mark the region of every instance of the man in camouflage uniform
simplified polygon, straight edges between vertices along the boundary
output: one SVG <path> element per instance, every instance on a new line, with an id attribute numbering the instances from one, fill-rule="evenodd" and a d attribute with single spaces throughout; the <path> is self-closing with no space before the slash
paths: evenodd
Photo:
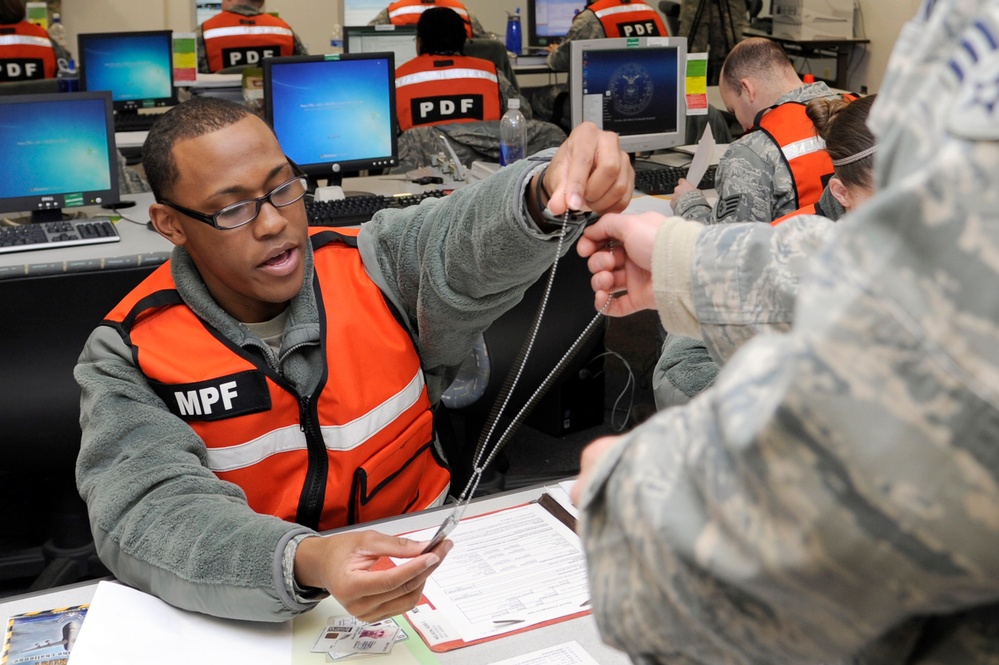
<path id="1" fill-rule="evenodd" d="M 748 15 L 744 0 L 685 0 L 681 7 L 679 34 L 688 38 L 688 51 L 694 53 L 708 53 L 708 85 L 715 85 L 719 84 L 719 73 L 725 58 L 732 47 L 741 40 L 744 30 L 748 28 Z M 696 26 L 696 34 L 690 33 Z M 697 26 L 693 25 L 696 18 Z"/>
<path id="2" fill-rule="evenodd" d="M 999 422 L 999 224 L 999 0 L 925 0 L 917 17 L 902 30 L 869 122 L 880 144 L 875 169 L 878 194 L 846 224 L 837 224 L 800 285 L 790 333 L 756 335 L 731 357 L 714 387 L 687 405 L 663 412 L 624 437 L 603 439 L 587 448 L 577 489 L 595 617 L 605 638 L 641 663 L 821 663 L 954 665 L 994 663 L 999 651 L 999 461 L 995 454 Z M 596 300 L 602 305 L 607 290 L 629 289 L 611 308 L 617 314 L 657 305 L 662 314 L 680 312 L 699 320 L 701 336 L 725 349 L 755 325 L 783 317 L 779 298 L 770 306 L 757 286 L 722 282 L 725 272 L 711 272 L 726 256 L 725 227 L 704 226 L 694 233 L 687 289 L 668 264 L 683 252 L 683 225 L 646 216 L 605 216 L 580 243 L 595 270 Z M 624 248 L 602 251 L 608 238 L 623 239 Z"/>
<path id="3" fill-rule="evenodd" d="M 224 11 L 247 16 L 255 16 L 263 14 L 264 0 L 228 0 L 222 3 Z M 195 33 L 196 37 L 197 65 L 199 73 L 210 73 L 211 71 L 205 46 L 203 26 L 198 24 Z M 308 55 L 308 51 L 296 33 L 293 33 L 294 45 L 294 55 Z"/>
<path id="4" fill-rule="evenodd" d="M 472 32 L 472 38 L 492 38 L 493 36 L 485 30 L 476 17 L 466 9 Z M 390 25 L 391 21 L 389 14 L 388 5 L 382 11 L 369 21 L 369 26 L 384 25 Z"/>
<path id="5" fill-rule="evenodd" d="M 777 143 L 763 131 L 751 131 L 760 112 L 773 106 L 793 102 L 804 104 L 813 99 L 835 95 L 824 82 L 804 84 L 779 46 L 760 37 L 742 41 L 729 54 L 723 72 L 738 68 L 741 87 L 736 90 L 723 75 L 719 88 L 728 109 L 748 133 L 730 145 L 720 160 L 715 178 L 718 201 L 713 214 L 713 222 L 750 221 L 769 222 L 799 208 L 793 177 Z M 675 190 L 672 207 L 676 214 L 685 218 L 706 222 L 712 219 L 712 209 L 703 195 L 692 184 L 682 181 Z M 748 61 L 746 55 L 754 52 L 764 59 L 758 62 Z"/>

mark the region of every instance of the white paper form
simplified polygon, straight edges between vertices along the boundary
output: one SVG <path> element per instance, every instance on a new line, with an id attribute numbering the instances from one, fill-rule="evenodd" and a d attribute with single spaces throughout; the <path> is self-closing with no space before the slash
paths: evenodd
<path id="1" fill-rule="evenodd" d="M 468 642 L 520 629 L 587 610 L 589 598 L 584 555 L 579 537 L 538 504 L 531 504 L 461 521 L 450 536 L 456 545 L 426 583 L 424 594 L 435 609 L 422 606 L 407 614 L 431 645 L 458 639 Z M 437 529 L 427 529 L 407 536 L 416 540 L 428 540 Z"/>
<path id="2" fill-rule="evenodd" d="M 291 622 L 276 624 L 224 620 L 175 608 L 152 596 L 125 586 L 109 582 L 100 582 L 69 658 L 70 665 L 130 665 L 138 662 L 144 665 L 215 665 L 219 663 L 239 663 L 243 665 L 287 665 L 291 660 Z"/>
<path id="3" fill-rule="evenodd" d="M 710 124 L 706 126 L 702 136 L 698 143 L 687 173 L 686 179 L 696 187 L 706 172 L 714 156 L 716 143 L 711 128 Z"/>
<path id="4" fill-rule="evenodd" d="M 599 665 L 595 659 L 587 653 L 579 643 L 574 640 L 526 654 L 490 664 L 492 665 Z"/>

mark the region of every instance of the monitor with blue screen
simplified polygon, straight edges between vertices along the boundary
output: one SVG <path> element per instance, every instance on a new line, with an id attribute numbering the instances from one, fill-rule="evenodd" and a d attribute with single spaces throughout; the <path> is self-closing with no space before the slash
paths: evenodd
<path id="1" fill-rule="evenodd" d="M 176 101 L 173 83 L 172 32 L 168 30 L 158 31 L 80 34 L 78 38 L 81 90 L 107 90 L 111 92 L 115 110 L 119 112 L 134 112 L 139 109 L 174 105 Z"/>
<path id="2" fill-rule="evenodd" d="M 345 172 L 390 168 L 398 163 L 395 111 L 395 66 L 392 52 L 378 53 L 277 57 L 263 62 L 265 118 L 274 131 L 285 154 L 314 180 L 327 179 L 331 185 L 339 185 Z"/>
<path id="3" fill-rule="evenodd" d="M 532 47 L 546 47 L 553 44 L 558 44 L 567 33 L 576 15 L 586 7 L 586 0 L 528 0 L 527 9 L 527 31 L 528 45 Z"/>
<path id="4" fill-rule="evenodd" d="M 0 153 L 3 157 L 4 177 L 0 179 L 0 213 L 30 212 L 32 221 L 55 221 L 62 218 L 62 209 L 118 201 L 117 161 L 110 94 L 106 92 L 78 92 L 40 95 L 0 96 Z"/>
<path id="5" fill-rule="evenodd" d="M 682 145 L 685 139 L 686 119 L 685 86 L 686 38 L 650 38 L 633 38 L 581 40 L 571 42 L 570 81 L 570 97 L 572 126 L 588 120 L 607 130 L 618 133 L 622 150 L 631 153 L 645 152 Z"/>

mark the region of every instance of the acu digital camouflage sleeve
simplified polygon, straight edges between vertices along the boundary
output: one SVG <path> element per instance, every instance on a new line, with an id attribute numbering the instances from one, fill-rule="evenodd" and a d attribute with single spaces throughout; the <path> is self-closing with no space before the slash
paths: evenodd
<path id="1" fill-rule="evenodd" d="M 852 218 L 844 221 L 808 269 L 790 333 L 758 335 L 735 354 L 712 388 L 687 405 L 661 413 L 620 440 L 598 465 L 583 490 L 581 527 L 589 564 L 594 613 L 604 638 L 644 663 L 823 663 L 946 665 L 994 662 L 999 645 L 999 474 L 999 167 L 999 0 L 926 1 L 929 23 L 907 25 L 891 63 L 895 70 L 872 115 L 880 147 L 875 169 L 880 193 Z"/>

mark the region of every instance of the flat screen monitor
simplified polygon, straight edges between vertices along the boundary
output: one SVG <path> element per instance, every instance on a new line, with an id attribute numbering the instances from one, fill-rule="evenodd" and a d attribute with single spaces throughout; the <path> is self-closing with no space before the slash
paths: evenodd
<path id="1" fill-rule="evenodd" d="M 115 111 L 125 113 L 136 112 L 140 109 L 175 105 L 176 101 L 173 79 L 172 44 L 172 30 L 157 31 L 79 34 L 78 39 L 81 90 L 107 90 L 111 92 Z"/>
<path id="2" fill-rule="evenodd" d="M 31 212 L 31 222 L 54 221 L 62 219 L 62 209 L 118 201 L 117 156 L 115 145 L 111 96 L 109 92 L 77 92 L 34 95 L 0 96 L 0 153 L 3 157 L 4 175 L 0 180 L 0 213 Z"/>
<path id="3" fill-rule="evenodd" d="M 571 118 L 573 127 L 585 120 L 592 121 L 603 129 L 619 133 L 622 149 L 633 154 L 682 145 L 685 139 L 686 109 L 684 93 L 686 53 L 686 38 L 649 37 L 585 40 L 571 42 L 570 87 Z"/>
<path id="4" fill-rule="evenodd" d="M 528 45 L 534 47 L 546 47 L 552 44 L 558 44 L 567 33 L 576 15 L 586 7 L 586 0 L 528 0 L 527 9 L 527 29 Z"/>
<path id="5" fill-rule="evenodd" d="M 366 53 L 390 51 L 394 53 L 396 67 L 416 57 L 416 26 L 394 26 L 390 24 L 374 26 L 349 26 L 344 29 L 344 50 L 348 53 Z"/>
<path id="6" fill-rule="evenodd" d="M 286 155 L 303 169 L 313 180 L 326 179 L 333 185 L 340 185 L 345 172 L 388 168 L 398 164 L 395 110 L 395 66 L 393 52 L 277 57 L 263 60 L 265 118 L 273 129 Z"/>

